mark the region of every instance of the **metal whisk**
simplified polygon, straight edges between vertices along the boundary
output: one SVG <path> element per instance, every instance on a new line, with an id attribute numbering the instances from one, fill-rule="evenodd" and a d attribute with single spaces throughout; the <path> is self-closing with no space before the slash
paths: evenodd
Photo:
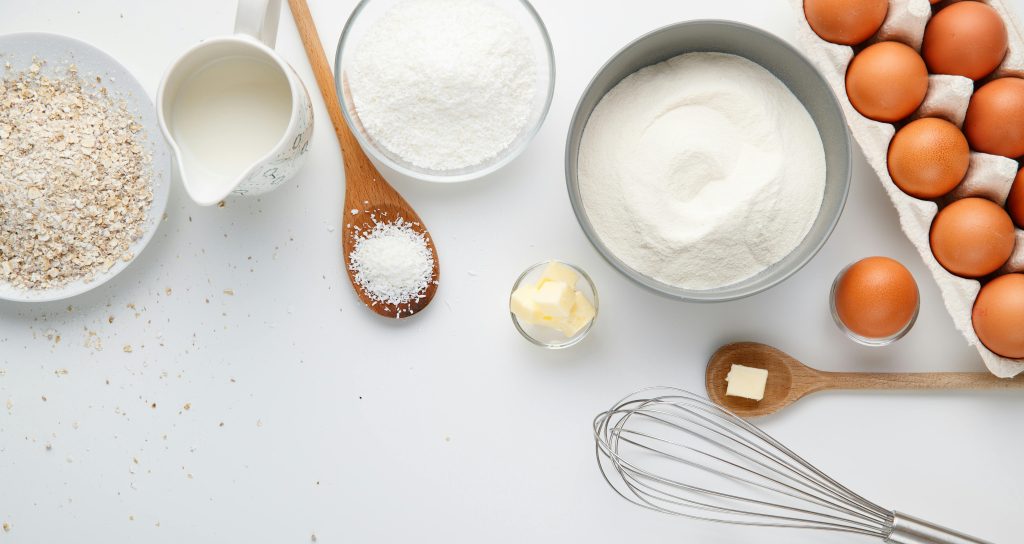
<path id="1" fill-rule="evenodd" d="M 593 420 L 598 463 L 605 480 L 620 496 L 642 507 L 687 518 L 738 525 L 826 530 L 873 536 L 894 544 L 990 544 L 983 541 L 879 506 L 843 486 L 755 426 L 701 397 L 681 389 L 658 386 L 631 394 Z"/>

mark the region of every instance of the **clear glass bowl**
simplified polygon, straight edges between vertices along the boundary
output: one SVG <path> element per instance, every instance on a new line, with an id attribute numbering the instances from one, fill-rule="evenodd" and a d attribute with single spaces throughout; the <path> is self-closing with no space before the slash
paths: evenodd
<path id="1" fill-rule="evenodd" d="M 350 16 L 341 34 L 335 58 L 335 80 L 345 119 L 364 151 L 379 162 L 400 173 L 423 181 L 447 183 L 466 181 L 479 178 L 498 170 L 510 162 L 523 151 L 539 130 L 549 110 L 554 90 L 555 67 L 552 47 L 545 25 L 528 0 L 492 0 L 520 23 L 530 40 L 531 46 L 537 60 L 537 76 L 535 97 L 530 116 L 521 132 L 512 143 L 492 159 L 470 167 L 454 170 L 435 170 L 425 169 L 412 164 L 388 150 L 367 133 L 360 120 L 347 87 L 346 69 L 356 48 L 366 31 L 393 6 L 405 0 L 361 0 Z"/>
<path id="2" fill-rule="evenodd" d="M 905 326 L 893 335 L 881 338 L 875 338 L 865 337 L 858 334 L 849 329 L 839 316 L 836 306 L 836 292 L 839 281 L 854 264 L 860 261 L 855 261 L 842 269 L 837 275 L 832 284 L 829 296 L 830 311 L 834 321 L 839 329 L 848 337 L 852 340 L 860 344 L 871 347 L 881 347 L 889 345 L 904 337 L 913 327 L 919 314 L 920 306 L 920 292 L 915 281 L 915 288 L 918 294 L 917 299 L 917 304 L 911 317 Z"/>
<path id="3" fill-rule="evenodd" d="M 593 305 L 595 312 L 594 318 L 583 328 L 571 337 L 567 337 L 561 332 L 551 328 L 519 321 L 516 315 L 509 310 L 513 324 L 518 332 L 526 339 L 536 345 L 549 349 L 561 349 L 570 347 L 577 344 L 587 336 L 597 319 L 599 312 L 599 300 L 597 291 L 592 279 L 586 272 L 573 264 L 555 260 L 549 260 L 530 266 L 516 280 L 510 292 L 509 304 L 512 295 L 522 284 L 536 283 L 539 279 L 547 265 L 553 262 L 558 262 L 570 268 L 578 274 L 580 278 L 575 288 L 583 294 Z"/>

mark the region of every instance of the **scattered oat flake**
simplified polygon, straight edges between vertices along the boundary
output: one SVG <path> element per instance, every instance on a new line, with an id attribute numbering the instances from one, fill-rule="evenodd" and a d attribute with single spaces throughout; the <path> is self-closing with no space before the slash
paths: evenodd
<path id="1" fill-rule="evenodd" d="M 183 409 L 187 411 L 191 409 L 191 403 L 185 403 L 183 407 Z"/>
<path id="2" fill-rule="evenodd" d="M 123 347 L 123 352 L 127 353 L 131 353 L 133 352 L 133 348 L 132 345 L 128 344 L 125 344 Z"/>
<path id="3" fill-rule="evenodd" d="M 4 532 L 10 532 L 12 527 L 10 523 L 8 522 L 3 522 L 0 526 Z"/>
<path id="4" fill-rule="evenodd" d="M 61 368 L 54 370 L 54 374 L 59 377 L 68 375 L 69 374 L 69 370 L 65 368 Z"/>
<path id="5" fill-rule="evenodd" d="M 235 293 L 234 293 L 233 289 L 225 289 L 222 293 L 228 296 L 234 296 Z"/>

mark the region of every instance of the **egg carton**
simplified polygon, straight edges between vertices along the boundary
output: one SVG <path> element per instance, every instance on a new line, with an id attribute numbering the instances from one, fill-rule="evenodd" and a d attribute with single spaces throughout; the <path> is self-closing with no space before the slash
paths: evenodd
<path id="1" fill-rule="evenodd" d="M 852 106 L 845 92 L 845 74 L 854 54 L 854 48 L 825 41 L 812 30 L 804 17 L 803 0 L 788 0 L 798 15 L 797 43 L 830 84 L 843 108 L 851 132 L 897 210 L 902 229 L 916 248 L 939 286 L 946 308 L 970 345 L 976 347 L 988 369 L 996 376 L 1008 378 L 1024 372 L 1024 360 L 1004 358 L 990 351 L 980 342 L 972 326 L 972 307 L 981 287 L 980 281 L 958 277 L 946 271 L 933 256 L 929 241 L 930 226 L 940 207 L 954 200 L 970 196 L 985 197 L 1003 206 L 1019 167 L 1016 160 L 972 151 L 966 178 L 950 194 L 935 202 L 917 199 L 902 192 L 893 182 L 887 169 L 887 150 L 896 130 L 894 125 L 865 118 Z M 961 128 L 975 84 L 966 77 L 947 75 L 930 75 L 928 92 L 920 108 L 910 118 L 941 117 Z M 932 14 L 930 0 L 890 0 L 888 14 L 880 29 L 864 46 L 880 41 L 899 41 L 920 52 L 925 27 Z M 983 0 L 1000 14 L 1007 27 L 1009 50 L 1001 65 L 989 78 L 1008 76 L 1024 76 L 1024 32 L 1020 22 L 1001 0 Z M 1017 229 L 1014 254 L 998 273 L 1024 272 L 1024 231 Z M 961 0 L 945 0 L 934 6 L 938 9 Z"/>

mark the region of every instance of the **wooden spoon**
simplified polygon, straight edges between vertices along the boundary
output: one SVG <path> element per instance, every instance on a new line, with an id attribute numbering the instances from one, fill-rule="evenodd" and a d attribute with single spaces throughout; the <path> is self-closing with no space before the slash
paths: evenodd
<path id="1" fill-rule="evenodd" d="M 434 242 L 419 216 L 402 196 L 386 181 L 363 151 L 343 117 L 334 79 L 306 1 L 302 0 L 289 0 L 289 5 L 342 150 L 346 187 L 342 226 L 342 240 L 346 269 L 357 294 L 367 307 L 382 316 L 404 318 L 422 311 L 432 300 L 436 292 L 439 278 L 439 260 Z M 350 265 L 350 256 L 356 243 L 358 233 L 371 230 L 376 222 L 389 222 L 403 219 L 424 236 L 433 256 L 432 278 L 422 296 L 407 304 L 395 305 L 374 301 L 356 281 Z"/>
<path id="2" fill-rule="evenodd" d="M 724 345 L 709 360 L 706 370 L 706 390 L 710 400 L 742 417 L 758 417 L 773 413 L 786 407 L 807 395 L 819 391 L 833 389 L 909 390 L 914 389 L 1024 389 L 1024 379 L 1003 379 L 988 373 L 943 372 L 939 373 L 867 373 L 825 372 L 806 366 L 791 356 L 773 347 L 761 343 L 744 342 Z M 768 370 L 768 378 L 764 398 L 760 401 L 725 395 L 727 383 L 725 379 L 733 363 Z"/>

